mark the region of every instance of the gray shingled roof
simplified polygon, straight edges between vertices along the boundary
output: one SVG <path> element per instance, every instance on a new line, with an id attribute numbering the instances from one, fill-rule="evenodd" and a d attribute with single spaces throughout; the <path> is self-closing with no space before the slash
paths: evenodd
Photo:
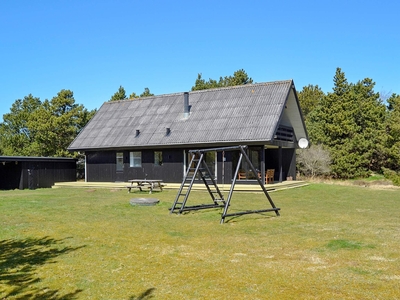
<path id="1" fill-rule="evenodd" d="M 184 119 L 184 93 L 179 93 L 142 98 L 131 100 L 124 100 L 104 103 L 92 119 L 71 144 L 68 149 L 73 150 L 108 149 L 144 147 L 168 147 L 182 145 L 212 145 L 251 144 L 257 142 L 267 143 L 272 141 L 279 122 L 283 120 L 282 116 L 283 110 L 291 93 L 293 84 L 292 80 L 282 81 L 189 92 L 190 116 Z M 306 135 L 304 126 L 299 109 L 297 108 L 298 116 L 296 122 L 299 128 L 303 127 L 304 135 Z M 166 135 L 166 128 L 170 128 L 170 134 Z M 136 137 L 136 130 L 140 130 L 140 134 Z M 297 107 L 298 101 L 294 96 Z M 286 124 L 295 127 L 295 124 Z"/>

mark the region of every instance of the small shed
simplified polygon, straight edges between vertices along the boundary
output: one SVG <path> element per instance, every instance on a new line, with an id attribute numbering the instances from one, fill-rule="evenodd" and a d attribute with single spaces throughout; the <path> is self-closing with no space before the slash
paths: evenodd
<path id="1" fill-rule="evenodd" d="M 76 181 L 76 164 L 77 160 L 72 158 L 35 157 L 7 156 L 0 156 L 0 190 L 17 189 L 23 189 L 48 188 L 53 186 L 55 182 Z"/>

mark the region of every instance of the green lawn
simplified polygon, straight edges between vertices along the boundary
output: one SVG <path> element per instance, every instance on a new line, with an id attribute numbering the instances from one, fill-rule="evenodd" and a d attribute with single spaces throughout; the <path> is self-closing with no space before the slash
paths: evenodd
<path id="1" fill-rule="evenodd" d="M 313 184 L 306 187 L 271 193 L 276 206 L 281 208 L 279 218 L 273 212 L 227 218 L 227 223 L 219 225 L 221 210 L 194 211 L 183 215 L 169 214 L 169 209 L 177 192 L 168 190 L 150 195 L 161 200 L 157 206 L 135 207 L 128 203 L 133 196 L 148 197 L 146 193 L 128 193 L 124 190 L 92 189 L 52 189 L 0 191 L 0 299 L 396 299 L 400 299 L 400 190 L 380 190 L 355 186 Z M 269 204 L 262 193 L 234 193 L 230 210 L 269 208 Z M 192 192 L 189 204 L 208 201 L 208 193 Z"/>

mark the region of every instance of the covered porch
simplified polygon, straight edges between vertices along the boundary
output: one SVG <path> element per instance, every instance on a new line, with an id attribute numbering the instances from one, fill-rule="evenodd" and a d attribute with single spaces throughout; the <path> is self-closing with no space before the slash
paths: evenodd
<path id="1" fill-rule="evenodd" d="M 205 159 L 210 170 L 215 176 L 215 180 L 220 184 L 231 184 L 236 176 L 236 184 L 258 184 L 257 177 L 266 185 L 288 181 L 292 181 L 296 180 L 296 156 L 294 147 L 270 145 L 255 145 L 247 147 L 246 152 L 256 171 L 255 173 L 244 159 L 240 163 L 238 175 L 234 175 L 239 163 L 240 151 L 219 151 L 207 152 Z M 190 157 L 185 155 L 185 171 L 187 168 L 187 162 L 190 161 Z"/>

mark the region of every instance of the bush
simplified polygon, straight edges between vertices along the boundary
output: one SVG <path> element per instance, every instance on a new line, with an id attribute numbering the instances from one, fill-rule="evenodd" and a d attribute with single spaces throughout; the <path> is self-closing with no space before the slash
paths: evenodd
<path id="1" fill-rule="evenodd" d="M 297 152 L 297 168 L 300 173 L 305 176 L 310 177 L 325 175 L 329 174 L 330 170 L 330 165 L 329 167 L 331 161 L 330 157 L 329 152 L 324 149 L 322 145 L 311 146 L 309 149 L 299 149 Z"/>
<path id="2" fill-rule="evenodd" d="M 397 172 L 393 170 L 386 168 L 382 167 L 382 170 L 385 178 L 391 180 L 394 186 L 400 186 L 400 174 Z"/>

